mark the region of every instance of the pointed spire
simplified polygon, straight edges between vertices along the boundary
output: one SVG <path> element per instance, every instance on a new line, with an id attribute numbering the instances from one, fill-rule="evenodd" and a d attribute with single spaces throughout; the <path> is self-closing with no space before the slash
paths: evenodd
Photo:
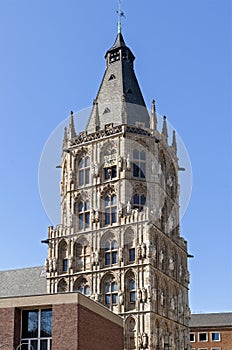
<path id="1" fill-rule="evenodd" d="M 66 148 L 67 146 L 67 139 L 68 141 L 67 132 L 67 127 L 65 127 L 64 130 L 63 144 L 63 148 Z"/>
<path id="2" fill-rule="evenodd" d="M 68 131 L 68 138 L 71 139 L 75 137 L 76 137 L 76 133 L 74 124 L 73 115 L 73 111 L 71 111 L 70 114 L 69 126 Z"/>
<path id="3" fill-rule="evenodd" d="M 98 103 L 95 99 L 93 102 L 94 108 L 94 115 L 95 125 L 95 129 L 96 131 L 100 129 L 100 121 L 99 114 Z"/>
<path id="4" fill-rule="evenodd" d="M 166 116 L 164 116 L 163 119 L 162 135 L 163 136 L 165 141 L 168 142 L 168 132 L 167 125 Z"/>
<path id="5" fill-rule="evenodd" d="M 123 94 L 122 97 L 122 105 L 121 116 L 122 124 L 126 124 L 127 122 L 127 114 L 126 105 L 126 101 L 125 94 Z"/>
<path id="6" fill-rule="evenodd" d="M 154 132 L 157 128 L 157 119 L 156 110 L 155 101 L 153 98 L 152 103 L 151 115 L 150 120 L 150 129 L 152 130 L 153 134 Z"/>
<path id="7" fill-rule="evenodd" d="M 177 152 L 177 148 L 176 133 L 174 129 L 173 131 L 173 136 L 172 143 L 172 147 L 175 152 L 176 154 Z"/>

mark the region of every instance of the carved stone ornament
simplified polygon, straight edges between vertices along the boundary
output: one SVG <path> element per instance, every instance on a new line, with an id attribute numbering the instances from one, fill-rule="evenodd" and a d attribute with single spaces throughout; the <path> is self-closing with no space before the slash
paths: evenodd
<path id="1" fill-rule="evenodd" d="M 174 259 L 171 257 L 169 260 L 169 270 L 172 271 L 173 271 L 175 267 L 174 264 Z"/>
<path id="2" fill-rule="evenodd" d="M 131 163 L 130 154 L 127 155 L 126 164 L 126 168 L 128 171 L 131 170 Z"/>
<path id="3" fill-rule="evenodd" d="M 173 179 L 171 174 L 168 174 L 167 181 L 167 185 L 170 187 L 174 186 L 173 185 Z"/>

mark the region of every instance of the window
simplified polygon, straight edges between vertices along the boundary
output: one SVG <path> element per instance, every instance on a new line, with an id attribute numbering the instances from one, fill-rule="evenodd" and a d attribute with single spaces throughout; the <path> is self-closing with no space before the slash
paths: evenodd
<path id="1" fill-rule="evenodd" d="M 80 201 L 78 205 L 78 210 L 79 226 L 79 230 L 83 230 L 89 228 L 90 226 L 90 204 L 88 200 L 86 201 Z"/>
<path id="2" fill-rule="evenodd" d="M 212 332 L 211 335 L 211 340 L 214 341 L 220 341 L 221 340 L 220 333 L 221 332 Z"/>
<path id="3" fill-rule="evenodd" d="M 221 350 L 221 348 L 211 348 L 211 350 Z"/>
<path id="4" fill-rule="evenodd" d="M 117 222 L 117 200 L 116 195 L 109 195 L 105 197 L 105 225 L 110 225 Z"/>
<path id="5" fill-rule="evenodd" d="M 117 304 L 118 302 L 118 287 L 116 282 L 112 279 L 110 280 L 108 280 L 105 285 L 105 303 L 107 307 L 112 307 L 112 306 Z"/>
<path id="6" fill-rule="evenodd" d="M 107 107 L 106 109 L 105 107 L 105 111 L 104 109 L 103 115 L 109 113 L 110 113 L 110 109 Z"/>
<path id="7" fill-rule="evenodd" d="M 133 152 L 133 175 L 134 177 L 143 178 L 141 179 L 145 178 L 146 172 L 145 167 L 146 169 L 146 155 L 145 151 L 141 151 L 135 150 Z"/>
<path id="8" fill-rule="evenodd" d="M 77 265 L 77 270 L 81 270 L 86 271 L 84 270 L 89 270 L 91 265 L 90 262 L 90 256 L 91 250 L 88 244 L 87 246 L 86 243 L 83 245 L 78 243 L 75 247 L 75 254 L 77 258 L 77 262 L 78 266 Z"/>
<path id="9" fill-rule="evenodd" d="M 134 209 L 138 209 L 138 211 L 142 211 L 144 206 L 146 203 L 146 196 L 144 195 L 135 194 L 133 197 L 133 207 Z"/>
<path id="10" fill-rule="evenodd" d="M 195 342 L 195 333 L 190 333 L 190 342 Z"/>
<path id="11" fill-rule="evenodd" d="M 106 242 L 105 247 L 105 265 L 108 266 L 112 265 L 117 263 L 118 255 L 118 248 L 116 240 L 111 242 Z"/>
<path id="12" fill-rule="evenodd" d="M 83 186 L 89 184 L 90 182 L 90 158 L 88 157 L 83 157 L 79 159 L 78 166 L 79 184 L 79 186 Z"/>
<path id="13" fill-rule="evenodd" d="M 109 180 L 117 177 L 117 168 L 115 164 L 114 166 L 106 168 L 104 168 L 104 176 L 105 180 Z"/>
<path id="14" fill-rule="evenodd" d="M 21 348 L 23 350 L 32 350 L 32 346 L 34 350 L 52 350 L 52 309 L 43 309 L 41 310 L 22 310 L 22 320 L 21 343 L 22 344 Z"/>
<path id="15" fill-rule="evenodd" d="M 134 279 L 130 279 L 129 282 L 129 287 L 130 299 L 130 303 L 135 303 L 136 301 L 136 294 L 135 281 Z"/>
<path id="16" fill-rule="evenodd" d="M 67 272 L 68 270 L 68 259 L 63 259 L 63 272 Z"/>
<path id="17" fill-rule="evenodd" d="M 134 262 L 135 260 L 135 248 L 131 248 L 130 250 L 129 248 L 129 262 Z"/>
<path id="18" fill-rule="evenodd" d="M 89 296 L 90 294 L 90 285 L 89 287 L 87 280 L 85 279 L 83 279 L 79 282 L 77 282 L 77 287 L 75 284 L 74 286 L 74 291 L 76 290 L 82 294 L 87 295 L 85 296 Z"/>
<path id="19" fill-rule="evenodd" d="M 111 74 L 108 80 L 110 81 L 116 79 L 116 76 L 113 74 Z"/>
<path id="20" fill-rule="evenodd" d="M 208 334 L 206 333 L 199 333 L 198 336 L 199 342 L 202 342 L 200 341 L 204 342 L 208 341 Z"/>

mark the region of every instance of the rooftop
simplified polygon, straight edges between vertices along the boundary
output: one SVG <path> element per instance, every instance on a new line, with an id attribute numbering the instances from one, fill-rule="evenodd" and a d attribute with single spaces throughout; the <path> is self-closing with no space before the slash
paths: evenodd
<path id="1" fill-rule="evenodd" d="M 232 312 L 227 312 L 223 313 L 217 313 L 197 314 L 192 314 L 191 317 L 190 324 L 190 328 L 194 327 L 196 328 L 205 327 L 209 327 L 228 326 L 232 326 Z"/>
<path id="2" fill-rule="evenodd" d="M 4 271 L 0 271 L 0 298 L 7 297 L 22 296 L 37 295 L 46 293 L 46 274 L 44 274 L 44 266 L 38 266 L 36 267 L 24 268 L 20 269 Z"/>

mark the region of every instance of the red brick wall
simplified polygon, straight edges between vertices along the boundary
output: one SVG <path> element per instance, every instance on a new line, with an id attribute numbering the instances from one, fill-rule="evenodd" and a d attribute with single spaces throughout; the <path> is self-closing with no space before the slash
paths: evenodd
<path id="1" fill-rule="evenodd" d="M 232 350 L 232 327 L 227 329 L 226 328 L 202 329 L 204 328 L 194 329 L 190 329 L 190 333 L 195 333 L 195 338 L 196 342 L 190 342 L 191 345 L 193 349 L 204 348 L 210 349 L 215 348 L 220 348 L 223 350 Z M 199 331 L 201 333 L 208 333 L 208 341 L 206 342 L 198 342 L 198 335 Z M 211 337 L 210 333 L 213 332 L 220 332 L 221 337 L 221 341 L 211 341 Z"/>
<path id="2" fill-rule="evenodd" d="M 0 344 L 7 344 L 11 345 L 9 347 L 10 350 L 13 348 L 14 344 L 14 321 L 15 309 L 13 308 L 4 308 L 0 309 Z M 4 350 L 8 350 L 8 348 L 4 346 Z"/>
<path id="3" fill-rule="evenodd" d="M 110 350 L 123 350 L 123 328 L 80 305 L 79 305 L 78 309 L 79 313 L 79 345 L 78 350 Z"/>
<path id="4" fill-rule="evenodd" d="M 78 305 L 74 304 L 59 304 L 52 307 L 53 312 L 52 313 L 52 342 L 53 342 L 52 346 L 53 350 L 77 350 L 78 342 Z"/>

